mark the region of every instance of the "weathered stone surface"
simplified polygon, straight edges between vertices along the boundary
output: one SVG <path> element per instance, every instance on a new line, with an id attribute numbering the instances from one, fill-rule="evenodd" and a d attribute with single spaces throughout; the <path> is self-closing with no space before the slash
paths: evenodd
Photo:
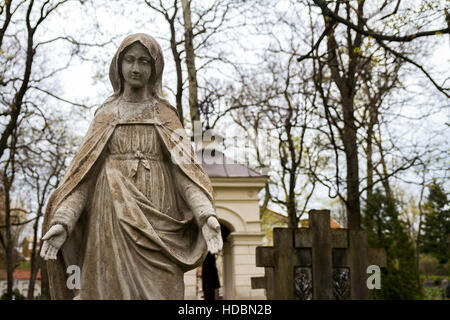
<path id="1" fill-rule="evenodd" d="M 367 276 L 366 272 L 368 265 L 374 264 L 384 268 L 386 264 L 386 255 L 384 249 L 368 248 L 366 233 L 362 230 L 330 229 L 330 212 L 326 210 L 311 210 L 309 214 L 309 228 L 299 228 L 295 229 L 283 228 L 274 228 L 274 247 L 257 247 L 256 252 L 257 266 L 265 267 L 265 277 L 253 278 L 252 283 L 253 288 L 266 288 L 267 299 L 368 299 Z"/>
<path id="2" fill-rule="evenodd" d="M 41 255 L 47 262 L 51 298 L 59 299 L 182 299 L 184 294 L 183 273 L 200 265 L 209 249 L 213 254 L 222 249 L 222 239 L 213 204 L 212 185 L 207 175 L 196 161 L 188 138 L 174 110 L 162 96 L 162 77 L 164 62 L 161 48 L 154 38 L 145 34 L 135 34 L 125 38 L 113 58 L 110 68 L 110 78 L 114 93 L 96 112 L 94 119 L 83 142 L 68 169 L 63 182 L 49 199 L 45 215 L 43 244 Z M 66 271 L 70 264 L 80 269 L 79 285 L 74 288 L 67 287 Z"/>

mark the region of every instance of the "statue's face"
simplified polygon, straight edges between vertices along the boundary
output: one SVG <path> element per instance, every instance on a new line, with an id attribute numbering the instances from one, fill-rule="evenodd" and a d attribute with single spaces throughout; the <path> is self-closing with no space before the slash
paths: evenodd
<path id="1" fill-rule="evenodd" d="M 127 48 L 123 56 L 121 65 L 123 77 L 125 82 L 125 86 L 128 85 L 135 89 L 144 88 L 148 83 L 149 79 L 151 75 L 151 58 L 147 50 L 144 46 L 139 43 L 136 43 Z"/>

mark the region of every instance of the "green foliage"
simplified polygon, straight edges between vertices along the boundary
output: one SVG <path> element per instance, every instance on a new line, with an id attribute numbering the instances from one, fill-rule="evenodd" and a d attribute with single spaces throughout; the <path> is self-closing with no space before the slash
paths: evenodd
<path id="1" fill-rule="evenodd" d="M 382 269 L 381 290 L 371 290 L 371 298 L 376 299 L 402 300 L 409 299 L 422 299 L 422 294 L 419 273 L 415 266 L 415 252 L 405 227 L 399 217 L 399 213 L 395 202 L 387 197 L 377 188 L 367 205 L 363 217 L 363 225 L 367 232 L 369 245 L 371 247 L 381 247 L 386 249 L 387 259 L 387 264 L 386 268 Z"/>
<path id="2" fill-rule="evenodd" d="M 440 288 L 424 288 L 424 300 L 442 300 L 442 298 L 444 294 L 444 289 Z"/>
<path id="3" fill-rule="evenodd" d="M 431 288 L 430 286 L 424 288 L 424 300 L 441 300 L 444 298 L 445 294 L 446 287 L 445 284 L 443 285 L 444 280 L 445 281 L 450 281 L 450 277 L 440 276 L 435 275 L 429 276 L 421 275 L 421 279 L 422 283 L 432 280 L 432 284 Z"/>
<path id="4" fill-rule="evenodd" d="M 437 274 L 439 269 L 439 264 L 438 260 L 434 256 L 427 254 L 422 254 L 420 255 L 419 266 L 420 273 L 427 276 L 432 276 Z"/>
<path id="5" fill-rule="evenodd" d="M 25 261 L 19 261 L 17 265 L 17 269 L 28 270 L 31 268 L 30 261 L 29 261 L 23 260 Z"/>
<path id="6" fill-rule="evenodd" d="M 450 259 L 449 244 L 448 244 L 450 232 L 450 214 L 449 201 L 441 184 L 434 182 L 429 187 L 429 193 L 424 208 L 425 216 L 420 245 L 420 250 L 422 253 L 429 254 L 437 258 L 440 264 L 446 264 Z"/>

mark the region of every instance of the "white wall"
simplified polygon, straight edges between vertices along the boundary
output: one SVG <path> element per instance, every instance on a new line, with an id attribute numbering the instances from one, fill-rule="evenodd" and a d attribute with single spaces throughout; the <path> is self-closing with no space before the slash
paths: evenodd
<path id="1" fill-rule="evenodd" d="M 256 268 L 255 251 L 256 247 L 262 245 L 264 236 L 261 230 L 258 193 L 265 183 L 265 178 L 226 178 L 216 179 L 212 178 L 217 214 L 220 222 L 232 231 L 224 245 L 222 265 L 217 267 L 223 270 L 221 282 L 224 299 L 266 299 L 265 289 L 251 289 L 251 278 L 264 276 L 264 268 Z M 197 284 L 196 269 L 185 274 L 185 299 L 198 299 L 201 288 L 201 282 Z"/>
<path id="2" fill-rule="evenodd" d="M 13 288 L 13 290 L 18 289 L 21 294 L 26 297 L 28 293 L 29 280 L 18 279 L 14 279 Z M 7 280 L 0 280 L 0 295 L 2 295 L 6 293 L 7 287 Z M 36 297 L 40 295 L 41 293 L 40 281 L 38 279 L 35 284 L 34 292 L 34 296 Z"/>

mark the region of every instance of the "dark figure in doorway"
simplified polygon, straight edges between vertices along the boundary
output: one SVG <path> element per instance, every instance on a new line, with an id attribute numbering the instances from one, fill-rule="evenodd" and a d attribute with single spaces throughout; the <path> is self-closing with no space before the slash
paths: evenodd
<path id="1" fill-rule="evenodd" d="M 215 292 L 217 288 L 220 288 L 220 283 L 214 255 L 208 253 L 203 263 L 202 268 L 202 287 L 204 296 L 204 300 L 215 300 Z"/>

